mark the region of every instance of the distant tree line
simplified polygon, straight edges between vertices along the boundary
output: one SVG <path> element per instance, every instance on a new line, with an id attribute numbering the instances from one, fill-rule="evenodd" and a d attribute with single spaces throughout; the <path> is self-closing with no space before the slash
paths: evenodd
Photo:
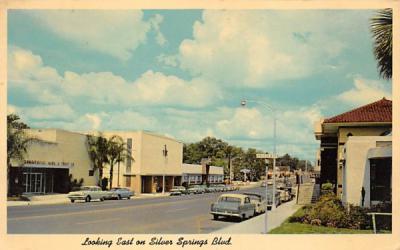
<path id="1" fill-rule="evenodd" d="M 246 169 L 251 170 L 248 176 L 252 181 L 259 180 L 263 176 L 265 176 L 265 166 L 266 164 L 264 160 L 255 158 L 257 153 L 269 153 L 252 148 L 245 150 L 243 148 L 232 145 L 220 139 L 213 137 L 204 137 L 201 141 L 193 143 L 185 143 L 183 150 L 183 159 L 184 163 L 193 164 L 201 164 L 201 160 L 205 158 L 210 158 L 210 165 L 224 167 L 224 172 L 225 176 L 229 176 L 229 168 L 232 168 L 234 179 L 242 179 L 243 175 L 239 170 Z M 290 154 L 286 154 L 276 160 L 276 166 L 288 166 L 291 170 L 300 169 L 305 169 L 305 161 L 289 155 Z"/>

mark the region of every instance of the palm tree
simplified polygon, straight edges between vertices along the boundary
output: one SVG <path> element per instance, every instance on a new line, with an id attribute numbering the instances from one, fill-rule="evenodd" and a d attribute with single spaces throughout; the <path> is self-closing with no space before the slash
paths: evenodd
<path id="1" fill-rule="evenodd" d="M 110 180 L 109 185 L 110 183 L 110 189 L 112 188 L 113 176 L 113 168 L 115 164 L 115 163 L 119 163 L 123 161 L 128 158 L 133 159 L 128 150 L 126 146 L 126 145 L 121 137 L 116 135 L 113 135 L 108 141 L 108 152 L 110 168 L 110 177 L 109 175 Z"/>
<path id="2" fill-rule="evenodd" d="M 374 54 L 378 64 L 378 69 L 380 74 L 382 78 L 387 79 L 392 79 L 392 9 L 384 9 L 378 11 L 376 16 L 371 19 L 371 29 L 372 35 L 374 39 Z"/>
<path id="3" fill-rule="evenodd" d="M 23 162 L 27 150 L 28 145 L 33 139 L 28 137 L 23 129 L 29 128 L 25 123 L 21 122 L 19 116 L 15 114 L 8 114 L 7 117 L 7 166 L 8 194 L 10 190 L 10 179 L 11 161 Z"/>
<path id="4" fill-rule="evenodd" d="M 89 155 L 90 158 L 93 164 L 93 170 L 97 170 L 99 174 L 99 186 L 102 186 L 101 183 L 103 175 L 103 170 L 105 166 L 105 164 L 109 163 L 109 157 L 108 153 L 109 149 L 109 145 L 107 140 L 101 133 L 97 136 L 89 135 L 87 135 L 87 148 Z"/>

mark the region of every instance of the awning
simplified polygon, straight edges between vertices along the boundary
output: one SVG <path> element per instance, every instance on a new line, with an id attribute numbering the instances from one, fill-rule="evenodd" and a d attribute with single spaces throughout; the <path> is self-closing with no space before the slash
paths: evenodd
<path id="1" fill-rule="evenodd" d="M 389 146 L 377 147 L 369 149 L 367 155 L 368 159 L 385 158 L 391 158 L 392 156 L 392 147 L 391 145 Z"/>

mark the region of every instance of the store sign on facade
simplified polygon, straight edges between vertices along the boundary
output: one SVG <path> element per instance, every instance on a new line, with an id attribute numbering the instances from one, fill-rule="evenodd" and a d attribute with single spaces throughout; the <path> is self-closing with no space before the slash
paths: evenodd
<path id="1" fill-rule="evenodd" d="M 25 160 L 24 163 L 24 167 L 29 167 L 48 168 L 52 168 L 50 167 L 59 168 L 69 168 L 74 167 L 74 163 L 72 162 L 63 162 L 47 161 L 29 160 Z"/>

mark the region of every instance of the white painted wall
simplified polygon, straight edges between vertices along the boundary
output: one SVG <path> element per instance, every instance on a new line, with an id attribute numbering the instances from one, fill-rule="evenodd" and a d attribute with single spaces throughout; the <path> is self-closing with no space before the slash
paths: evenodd
<path id="1" fill-rule="evenodd" d="M 364 206 L 370 206 L 370 167 L 368 157 L 368 152 L 371 148 L 375 148 L 377 146 L 377 142 L 388 141 L 392 140 L 392 136 L 351 136 L 346 143 L 345 148 L 345 158 L 346 162 L 343 171 L 343 190 L 342 199 L 343 203 L 361 206 L 361 190 L 363 186 L 366 192 Z"/>

